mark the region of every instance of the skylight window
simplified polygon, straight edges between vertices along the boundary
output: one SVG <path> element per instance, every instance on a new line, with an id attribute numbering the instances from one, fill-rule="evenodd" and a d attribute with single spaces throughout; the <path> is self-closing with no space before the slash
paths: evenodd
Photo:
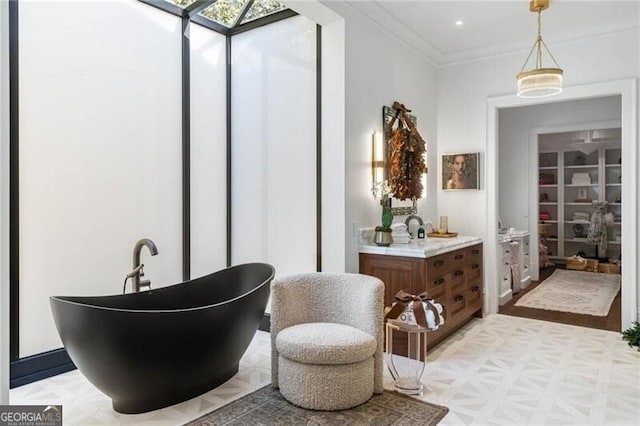
<path id="1" fill-rule="evenodd" d="M 164 0 L 170 3 L 174 4 L 182 8 L 185 8 L 191 5 L 192 4 L 198 0 Z"/>
<path id="2" fill-rule="evenodd" d="M 245 23 L 277 12 L 285 9 L 285 6 L 281 3 L 275 0 L 255 0 L 249 9 L 247 13 L 241 23 Z"/>
<path id="3" fill-rule="evenodd" d="M 219 0 L 202 11 L 199 15 L 223 25 L 228 28 L 233 27 L 242 11 L 248 0 Z"/>

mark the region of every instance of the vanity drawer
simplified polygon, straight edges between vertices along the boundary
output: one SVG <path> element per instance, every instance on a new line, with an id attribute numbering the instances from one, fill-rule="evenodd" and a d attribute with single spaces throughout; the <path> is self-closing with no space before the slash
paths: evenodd
<path id="1" fill-rule="evenodd" d="M 482 308 L 482 289 L 481 284 L 478 282 L 473 284 L 470 288 L 468 288 L 466 292 L 467 306 L 468 307 L 475 311 L 475 308 Z"/>
<path id="2" fill-rule="evenodd" d="M 468 262 L 477 263 L 481 263 L 482 261 L 482 246 L 483 245 L 479 244 L 478 245 L 472 246 L 465 249 L 466 253 L 466 257 Z"/>
<path id="3" fill-rule="evenodd" d="M 428 277 L 426 284 L 426 290 L 429 297 L 436 300 L 436 302 L 445 298 L 447 289 L 449 285 L 449 274 L 444 274 L 439 276 L 433 277 Z"/>
<path id="4" fill-rule="evenodd" d="M 450 253 L 446 253 L 441 255 L 440 255 L 429 258 L 427 258 L 427 278 L 442 276 L 451 270 L 453 266 Z"/>
<path id="5" fill-rule="evenodd" d="M 453 293 L 461 289 L 464 289 L 466 281 L 465 278 L 465 274 L 464 269 L 460 268 L 453 271 L 449 273 L 450 288 Z"/>
<path id="6" fill-rule="evenodd" d="M 446 305 L 447 314 L 447 318 L 450 320 L 457 315 L 465 311 L 465 305 L 466 301 L 465 292 L 457 292 L 451 297 Z"/>
<path id="7" fill-rule="evenodd" d="M 467 266 L 466 271 L 467 281 L 470 282 L 476 281 L 481 279 L 483 274 L 482 262 L 472 262 Z"/>

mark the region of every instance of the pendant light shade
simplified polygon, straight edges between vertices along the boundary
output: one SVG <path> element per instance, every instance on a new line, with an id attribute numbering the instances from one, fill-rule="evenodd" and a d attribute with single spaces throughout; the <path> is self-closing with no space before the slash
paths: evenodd
<path id="1" fill-rule="evenodd" d="M 517 76 L 518 96 L 527 98 L 549 96 L 562 92 L 562 83 L 563 71 L 560 67 L 542 39 L 541 30 L 541 12 L 550 6 L 548 0 L 532 0 L 530 3 L 530 11 L 537 13 L 538 31 L 537 37 L 523 66 L 521 71 Z M 546 52 L 556 66 L 555 68 L 543 67 L 542 60 L 543 47 Z M 535 68 L 532 70 L 524 71 L 534 51 L 536 53 Z"/>

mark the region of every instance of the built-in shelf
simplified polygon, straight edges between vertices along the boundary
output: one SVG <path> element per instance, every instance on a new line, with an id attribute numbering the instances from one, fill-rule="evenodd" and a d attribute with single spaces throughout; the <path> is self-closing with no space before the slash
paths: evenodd
<path id="1" fill-rule="evenodd" d="M 564 242 L 577 243 L 586 243 L 588 239 L 584 238 L 566 238 L 565 237 Z"/>
<path id="2" fill-rule="evenodd" d="M 570 165 L 563 167 L 566 169 L 597 169 L 598 167 L 598 165 L 596 164 L 594 165 Z"/>
<path id="3" fill-rule="evenodd" d="M 552 174 L 556 183 L 538 186 L 539 194 L 544 194 L 545 201 L 538 202 L 539 213 L 545 211 L 551 213 L 554 220 L 542 221 L 552 226 L 554 236 L 546 239 L 553 249 L 551 259 L 563 261 L 566 256 L 574 254 L 578 250 L 583 250 L 589 254 L 593 254 L 595 246 L 586 242 L 586 238 L 576 238 L 572 227 L 582 226 L 585 231 L 590 225 L 590 220 L 572 220 L 575 213 L 586 214 L 578 217 L 591 217 L 593 213 L 593 201 L 619 200 L 622 184 L 620 180 L 622 165 L 616 162 L 621 156 L 621 148 L 600 147 L 589 154 L 580 153 L 568 145 L 559 146 L 559 150 L 539 152 L 539 164 L 545 164 L 538 168 L 540 177 L 550 179 L 547 175 Z M 621 208 L 621 202 L 608 202 L 609 210 L 618 216 L 609 229 L 609 237 L 612 238 L 622 230 L 619 215 Z M 606 255 L 611 256 L 619 256 L 620 242 L 610 240 Z M 588 174 L 591 178 L 580 181 L 589 184 L 573 184 L 573 175 Z M 586 236 L 586 232 L 577 234 Z M 575 164 L 583 162 L 588 164 Z"/>
<path id="4" fill-rule="evenodd" d="M 607 243 L 611 245 L 620 245 L 621 243 L 621 241 L 612 240 L 608 240 Z"/>

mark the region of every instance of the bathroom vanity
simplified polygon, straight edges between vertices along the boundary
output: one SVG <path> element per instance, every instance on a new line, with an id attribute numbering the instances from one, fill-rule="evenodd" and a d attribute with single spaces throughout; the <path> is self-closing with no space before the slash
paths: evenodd
<path id="1" fill-rule="evenodd" d="M 359 272 L 376 277 L 385 283 L 385 306 L 391 306 L 394 300 L 394 295 L 401 290 L 416 295 L 426 291 L 429 297 L 445 306 L 445 324 L 436 331 L 430 332 L 427 337 L 427 345 L 428 349 L 453 333 L 474 316 L 481 316 L 483 303 L 483 255 L 481 238 L 460 236 L 446 239 L 432 238 L 414 241 L 408 244 L 400 244 L 383 247 L 367 244 L 361 244 L 359 252 Z M 402 347 L 406 353 L 406 342 L 394 342 L 394 353 L 402 354 Z"/>

